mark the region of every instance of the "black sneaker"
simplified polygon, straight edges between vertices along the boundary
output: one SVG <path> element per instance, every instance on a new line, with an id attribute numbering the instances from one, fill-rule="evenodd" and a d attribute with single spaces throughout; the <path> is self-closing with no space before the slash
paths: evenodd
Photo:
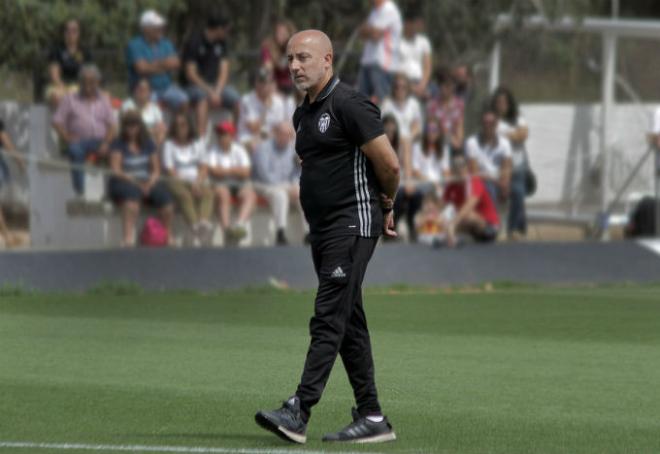
<path id="1" fill-rule="evenodd" d="M 276 245 L 281 246 L 288 245 L 288 241 L 286 237 L 285 233 L 283 229 L 278 229 L 276 235 Z"/>
<path id="2" fill-rule="evenodd" d="M 271 411 L 260 411 L 256 413 L 255 420 L 259 426 L 273 433 L 279 437 L 287 441 L 302 444 L 306 443 L 306 424 L 303 420 L 300 408 L 300 401 L 297 396 L 293 396 L 284 402 L 281 408 Z"/>
<path id="3" fill-rule="evenodd" d="M 385 416 L 381 422 L 374 422 L 360 415 L 354 407 L 352 410 L 353 422 L 340 431 L 335 433 L 325 435 L 322 440 L 326 442 L 341 442 L 364 443 L 378 443 L 396 440 L 396 436 L 391 425 Z"/>

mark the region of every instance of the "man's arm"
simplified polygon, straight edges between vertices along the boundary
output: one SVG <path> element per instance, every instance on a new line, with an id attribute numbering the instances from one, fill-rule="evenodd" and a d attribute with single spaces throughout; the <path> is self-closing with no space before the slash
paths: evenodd
<path id="1" fill-rule="evenodd" d="M 393 210 L 393 206 L 400 179 L 400 167 L 398 158 L 390 143 L 389 139 L 383 134 L 373 139 L 362 145 L 361 150 L 371 162 L 383 193 L 381 195 L 381 203 L 384 214 L 384 218 L 383 231 L 386 236 L 393 237 L 397 236 L 394 226 Z"/>
<path id="2" fill-rule="evenodd" d="M 185 64 L 185 72 L 187 80 L 202 89 L 208 93 L 210 93 L 213 91 L 213 87 L 208 84 L 204 80 L 199 74 L 197 70 L 196 63 L 193 61 L 187 61 Z"/>
<path id="3" fill-rule="evenodd" d="M 218 79 L 215 86 L 215 92 L 219 95 L 221 95 L 227 82 L 229 74 L 229 61 L 224 57 L 219 64 L 219 70 Z"/>
<path id="4" fill-rule="evenodd" d="M 396 194 L 399 185 L 400 175 L 400 167 L 398 158 L 387 137 L 383 134 L 373 139 L 362 145 L 361 149 L 373 165 L 375 173 L 385 196 L 393 200 Z"/>

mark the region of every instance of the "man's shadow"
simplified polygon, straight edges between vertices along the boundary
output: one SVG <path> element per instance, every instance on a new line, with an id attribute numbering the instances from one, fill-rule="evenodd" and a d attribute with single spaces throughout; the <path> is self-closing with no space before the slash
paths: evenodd
<path id="1" fill-rule="evenodd" d="M 154 439 L 175 439 L 198 440 L 209 440 L 222 441 L 220 440 L 243 442 L 255 442 L 272 444 L 273 443 L 285 443 L 275 437 L 266 433 L 262 434 L 253 434 L 245 433 L 241 434 L 215 433 L 192 433 L 140 433 L 120 434 L 121 437 L 134 437 Z"/>

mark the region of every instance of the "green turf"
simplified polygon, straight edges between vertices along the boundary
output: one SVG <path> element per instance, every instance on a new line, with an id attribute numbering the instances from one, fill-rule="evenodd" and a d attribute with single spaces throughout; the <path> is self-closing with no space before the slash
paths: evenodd
<path id="1" fill-rule="evenodd" d="M 392 444 L 349 449 L 401 453 L 660 453 L 660 287 L 558 289 L 514 287 L 490 292 L 460 292 L 368 291 L 365 302 L 373 339 L 379 389 L 384 409 L 401 438 Z M 127 294 L 117 296 L 101 291 L 91 295 L 24 295 L 12 291 L 0 295 L 0 440 L 52 442 L 202 446 L 233 448 L 294 448 L 262 431 L 252 420 L 255 410 L 275 407 L 295 389 L 307 347 L 307 323 L 313 307 L 313 294 L 254 291 L 214 295 L 176 294 Z M 348 449 L 320 444 L 321 435 L 348 423 L 352 398 L 346 376 L 338 360 L 322 402 L 315 408 L 305 449 Z M 4 452 L 49 452 L 0 448 Z"/>

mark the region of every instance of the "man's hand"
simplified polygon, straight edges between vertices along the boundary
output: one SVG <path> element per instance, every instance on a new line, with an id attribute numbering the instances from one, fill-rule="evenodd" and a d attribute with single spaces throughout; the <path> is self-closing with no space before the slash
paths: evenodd
<path id="1" fill-rule="evenodd" d="M 385 236 L 389 237 L 394 238 L 398 236 L 397 232 L 395 231 L 394 222 L 394 215 L 392 210 L 388 212 L 384 213 L 384 217 L 383 232 Z"/>
<path id="2" fill-rule="evenodd" d="M 154 184 L 150 181 L 147 181 L 139 184 L 140 188 L 145 196 L 147 196 L 149 193 L 153 185 Z"/>

